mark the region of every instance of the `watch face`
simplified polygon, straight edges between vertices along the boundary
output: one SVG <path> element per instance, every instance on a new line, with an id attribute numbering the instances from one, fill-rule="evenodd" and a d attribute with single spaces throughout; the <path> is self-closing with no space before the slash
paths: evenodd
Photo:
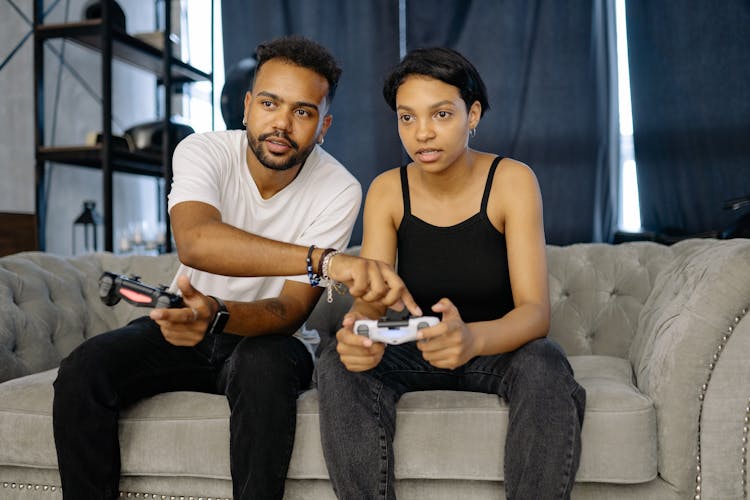
<path id="1" fill-rule="evenodd" d="M 218 334 L 223 332 L 225 326 L 229 319 L 229 312 L 224 310 L 219 310 L 216 315 L 209 329 L 209 334 Z"/>

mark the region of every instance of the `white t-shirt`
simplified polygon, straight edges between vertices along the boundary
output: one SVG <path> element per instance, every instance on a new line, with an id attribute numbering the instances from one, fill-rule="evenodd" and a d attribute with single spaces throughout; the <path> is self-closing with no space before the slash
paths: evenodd
<path id="1" fill-rule="evenodd" d="M 269 199 L 262 198 L 246 163 L 247 139 L 245 130 L 230 130 L 190 135 L 178 144 L 173 157 L 173 182 L 168 204 L 169 210 L 180 202 L 197 201 L 209 204 L 220 212 L 223 222 L 253 234 L 298 245 L 343 249 L 348 245 L 354 223 L 359 211 L 362 195 L 360 183 L 335 158 L 316 145 L 297 176 L 291 183 Z M 252 301 L 279 296 L 286 279 L 309 283 L 307 275 L 284 277 L 228 277 L 197 270 L 181 264 L 170 289 L 177 290 L 176 277 L 184 274 L 189 277 L 192 285 L 202 293 L 236 301 Z"/>

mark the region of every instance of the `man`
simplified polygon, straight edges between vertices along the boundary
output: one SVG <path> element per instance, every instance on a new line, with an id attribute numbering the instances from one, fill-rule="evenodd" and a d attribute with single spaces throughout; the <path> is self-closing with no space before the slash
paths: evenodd
<path id="1" fill-rule="evenodd" d="M 55 435 L 64 499 L 79 500 L 117 497 L 120 470 L 118 432 L 118 411 L 141 399 L 162 392 L 187 390 L 226 394 L 230 407 L 230 459 L 235 499 L 281 499 L 293 443 L 296 414 L 296 393 L 308 386 L 313 368 L 312 355 L 304 343 L 294 336 L 316 303 L 323 289 L 315 286 L 322 277 L 348 284 L 352 293 L 388 305 L 416 307 L 397 275 L 386 264 L 332 252 L 347 245 L 361 200 L 361 186 L 341 164 L 319 147 L 333 119 L 328 113 L 341 71 L 326 49 L 309 40 L 289 36 L 257 47 L 258 64 L 252 89 L 246 94 L 244 115 L 247 131 L 227 131 L 194 135 L 181 142 L 174 154 L 174 181 L 168 204 L 181 265 L 172 287 L 181 291 L 185 308 L 156 310 L 124 327 L 88 339 L 62 361 L 55 387 L 53 414 Z"/>

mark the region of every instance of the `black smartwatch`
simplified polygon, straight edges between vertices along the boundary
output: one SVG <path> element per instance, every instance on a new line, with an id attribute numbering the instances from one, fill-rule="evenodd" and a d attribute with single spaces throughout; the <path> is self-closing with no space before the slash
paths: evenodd
<path id="1" fill-rule="evenodd" d="M 206 332 L 206 335 L 212 335 L 222 333 L 229 319 L 230 314 L 223 300 L 215 296 L 208 295 L 218 304 L 218 309 L 212 320 Z"/>

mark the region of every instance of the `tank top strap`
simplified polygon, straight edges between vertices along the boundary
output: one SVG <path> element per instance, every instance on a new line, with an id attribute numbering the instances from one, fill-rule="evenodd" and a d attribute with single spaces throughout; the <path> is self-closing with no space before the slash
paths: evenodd
<path id="1" fill-rule="evenodd" d="M 410 208 L 410 201 L 409 188 L 408 183 L 407 170 L 406 166 L 402 166 L 400 169 L 401 182 L 403 201 L 404 212 L 404 216 L 411 213 Z"/>
<path id="2" fill-rule="evenodd" d="M 490 193 L 496 169 L 499 163 L 504 157 L 497 156 L 494 160 L 489 170 L 485 188 L 481 204 L 481 212 L 486 213 Z"/>

